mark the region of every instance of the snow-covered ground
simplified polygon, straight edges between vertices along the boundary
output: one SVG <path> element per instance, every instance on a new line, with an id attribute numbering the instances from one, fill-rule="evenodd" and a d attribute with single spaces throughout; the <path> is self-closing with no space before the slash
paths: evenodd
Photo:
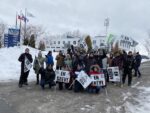
<path id="1" fill-rule="evenodd" d="M 136 88 L 140 90 L 140 92 L 138 96 L 138 97 L 133 98 L 133 100 L 138 104 L 134 104 L 130 102 L 126 101 L 125 106 L 127 111 L 125 112 L 130 113 L 150 113 L 150 87 L 138 87 L 140 88 Z"/>
<path id="2" fill-rule="evenodd" d="M 24 53 L 26 46 L 22 46 L 20 47 L 16 47 L 4 48 L 0 49 L 0 82 L 6 82 L 14 80 L 19 80 L 21 67 L 21 63 L 18 60 L 19 57 L 21 53 Z M 29 75 L 29 81 L 33 81 L 36 80 L 36 76 L 32 68 L 31 71 Z M 36 54 L 37 57 L 37 55 L 39 51 L 39 50 L 28 47 L 30 49 L 30 53 L 31 53 L 34 60 Z M 44 53 L 43 51 L 43 56 L 46 57 L 44 56 L 48 53 L 46 50 Z M 57 54 L 58 53 L 53 53 L 53 56 L 55 60 L 55 57 Z"/>
<path id="3" fill-rule="evenodd" d="M 18 61 L 18 57 L 19 57 L 21 53 L 23 53 L 26 47 L 27 46 L 23 46 L 19 47 L 5 48 L 0 49 L 0 82 L 6 82 L 15 80 L 19 80 L 20 74 L 21 63 Z M 126 101 L 124 104 L 126 108 L 127 112 L 128 113 L 149 113 L 150 109 L 150 104 L 149 106 L 150 100 L 150 87 L 147 88 L 143 87 L 138 88 L 136 85 L 131 88 L 137 88 L 141 91 L 138 97 L 134 98 L 138 103 L 139 104 L 134 105 L 133 103 Z M 29 81 L 34 81 L 36 80 L 36 76 L 32 68 L 31 71 L 29 75 Z M 34 60 L 36 54 L 36 57 L 39 51 L 39 50 L 34 49 L 29 47 L 30 51 Z M 124 94 L 123 95 L 123 99 L 124 101 L 132 94 L 128 93 Z M 58 53 L 56 52 L 57 53 L 53 53 L 54 60 Z M 120 107 L 121 106 L 115 106 L 115 107 L 119 112 Z M 45 56 L 45 53 L 46 55 L 48 51 L 44 51 L 46 52 L 43 52 L 43 56 Z M 142 62 L 147 62 L 147 60 L 142 60 Z M 109 108 L 108 106 L 108 110 L 109 112 Z M 85 108 L 81 108 L 82 110 Z M 56 65 L 56 62 L 55 63 Z"/>

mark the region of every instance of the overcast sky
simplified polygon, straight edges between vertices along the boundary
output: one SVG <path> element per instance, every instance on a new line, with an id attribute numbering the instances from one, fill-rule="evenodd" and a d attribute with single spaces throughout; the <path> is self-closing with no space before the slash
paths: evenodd
<path id="1" fill-rule="evenodd" d="M 102 36 L 105 32 L 104 21 L 107 16 L 110 20 L 109 33 L 118 34 L 118 35 L 122 34 L 133 37 L 135 39 L 140 42 L 143 42 L 144 39 L 147 38 L 147 33 L 150 28 L 150 0 L 0 0 L 0 20 L 2 20 L 9 25 L 15 25 L 15 19 L 16 11 L 20 12 L 21 9 L 24 12 L 25 7 L 31 13 L 36 16 L 34 17 L 36 18 L 29 18 L 29 20 L 28 24 L 36 24 L 41 25 L 49 31 L 54 34 L 58 34 L 63 33 L 68 31 L 77 30 L 77 29 L 84 33 L 91 34 L 92 36 L 101 34 Z"/>

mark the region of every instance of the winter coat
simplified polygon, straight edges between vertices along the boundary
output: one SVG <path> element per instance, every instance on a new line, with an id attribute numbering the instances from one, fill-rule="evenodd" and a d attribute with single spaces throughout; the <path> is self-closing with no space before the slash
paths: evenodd
<path id="1" fill-rule="evenodd" d="M 112 66 L 118 66 L 120 71 L 121 70 L 123 69 L 123 65 L 124 59 L 122 55 L 118 55 L 120 56 L 115 56 L 117 57 L 113 58 L 112 62 Z"/>
<path id="2" fill-rule="evenodd" d="M 65 62 L 65 65 L 69 66 L 72 70 L 72 60 L 70 59 L 65 59 L 64 64 Z"/>
<path id="3" fill-rule="evenodd" d="M 135 66 L 138 67 L 141 65 L 141 61 L 142 59 L 141 55 L 137 55 L 136 54 L 135 59 L 134 63 L 135 61 Z"/>
<path id="4" fill-rule="evenodd" d="M 49 69 L 51 70 L 42 68 L 39 70 L 39 72 L 41 75 L 41 80 L 45 80 L 45 82 L 53 82 L 55 78 L 55 73 L 53 69 Z"/>
<path id="5" fill-rule="evenodd" d="M 90 68 L 91 66 L 96 64 L 96 61 L 94 57 L 92 58 L 89 57 L 85 66 L 87 74 L 88 72 L 89 74 Z"/>
<path id="6" fill-rule="evenodd" d="M 46 55 L 46 64 L 48 65 L 52 65 L 53 66 L 54 65 L 53 56 L 51 55 Z"/>
<path id="7" fill-rule="evenodd" d="M 44 67 L 45 58 L 41 57 L 35 57 L 33 65 L 33 68 L 36 74 L 39 74 L 39 71 L 41 67 Z"/>
<path id="8" fill-rule="evenodd" d="M 112 67 L 112 62 L 113 58 L 109 57 L 111 58 L 108 58 L 108 61 L 109 67 Z"/>
<path id="9" fill-rule="evenodd" d="M 134 60 L 133 56 L 130 56 L 128 55 L 123 66 L 125 71 L 131 71 L 134 67 Z"/>
<path id="10" fill-rule="evenodd" d="M 108 58 L 106 57 L 102 59 L 102 65 L 103 67 L 101 68 L 106 69 L 107 69 L 108 65 Z"/>
<path id="11" fill-rule="evenodd" d="M 64 56 L 59 54 L 59 55 L 56 56 L 57 63 L 55 64 L 58 66 L 63 66 L 64 64 Z"/>
<path id="12" fill-rule="evenodd" d="M 21 74 L 25 73 L 24 72 L 25 58 L 25 57 L 32 63 L 33 62 L 32 55 L 28 53 L 23 53 L 23 55 L 22 53 L 18 59 L 19 62 L 21 62 Z"/>

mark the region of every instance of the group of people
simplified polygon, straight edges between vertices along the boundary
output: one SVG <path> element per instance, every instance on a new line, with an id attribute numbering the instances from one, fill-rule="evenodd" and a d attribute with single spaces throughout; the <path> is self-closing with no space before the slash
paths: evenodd
<path id="1" fill-rule="evenodd" d="M 43 89 L 44 89 L 46 84 L 48 84 L 50 88 L 58 84 L 59 90 L 63 90 L 63 88 L 65 88 L 69 90 L 74 90 L 74 92 L 77 92 L 85 90 L 83 87 L 76 79 L 79 75 L 75 73 L 78 72 L 84 71 L 88 76 L 92 76 L 92 74 L 97 74 L 104 73 L 106 82 L 109 82 L 109 76 L 107 72 L 107 67 L 119 67 L 119 71 L 121 77 L 120 84 L 122 88 L 125 83 L 128 75 L 128 86 L 131 86 L 132 82 L 132 75 L 133 75 L 132 71 L 134 70 L 134 76 L 137 77 L 141 77 L 141 74 L 139 70 L 140 65 L 142 60 L 141 56 L 138 51 L 135 55 L 130 50 L 127 54 L 124 50 L 119 50 L 113 53 L 111 53 L 107 54 L 105 50 L 101 49 L 94 51 L 87 52 L 83 49 L 77 50 L 68 49 L 66 54 L 65 54 L 61 51 L 59 51 L 59 52 L 55 59 L 53 59 L 52 51 L 49 51 L 47 55 L 43 56 L 41 51 L 39 52 L 37 57 L 35 57 L 33 64 L 33 68 L 36 74 L 37 80 L 36 84 L 40 84 L 42 88 Z M 29 52 L 29 51 L 28 47 L 25 51 L 25 53 L 21 54 L 21 55 L 18 60 L 21 62 L 21 74 L 19 82 L 19 87 L 21 87 L 28 84 L 27 78 L 30 70 L 26 72 L 24 72 L 25 58 L 26 57 L 31 64 L 33 60 L 32 56 Z M 54 70 L 54 68 L 57 70 L 62 70 L 69 71 L 70 73 L 70 82 L 68 83 L 59 82 L 55 82 L 55 78 L 56 74 Z M 102 87 L 91 84 L 85 89 L 90 92 L 92 92 L 99 93 L 99 92 L 101 88 Z M 56 60 L 56 67 L 54 67 L 54 60 Z M 46 68 L 44 68 L 44 63 L 46 64 Z"/>

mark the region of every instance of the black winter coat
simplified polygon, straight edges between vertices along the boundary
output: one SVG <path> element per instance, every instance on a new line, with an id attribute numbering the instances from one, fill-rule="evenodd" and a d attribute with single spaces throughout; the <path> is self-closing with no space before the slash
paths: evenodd
<path id="1" fill-rule="evenodd" d="M 41 75 L 41 80 L 45 80 L 47 82 L 53 82 L 55 78 L 55 73 L 53 69 L 48 70 L 50 69 L 45 69 L 41 68 L 39 71 L 39 72 Z"/>
<path id="2" fill-rule="evenodd" d="M 135 58 L 135 66 L 138 67 L 141 65 L 141 61 L 142 59 L 141 55 L 136 55 Z"/>
<path id="3" fill-rule="evenodd" d="M 129 56 L 129 54 L 124 62 L 124 65 L 123 66 L 125 71 L 131 71 L 134 67 L 134 60 L 133 56 Z"/>
<path id="4" fill-rule="evenodd" d="M 32 55 L 28 53 L 23 53 L 23 55 L 22 53 L 18 59 L 19 62 L 21 62 L 21 74 L 25 73 L 24 72 L 24 68 L 25 58 L 25 55 L 31 63 L 33 62 Z"/>

